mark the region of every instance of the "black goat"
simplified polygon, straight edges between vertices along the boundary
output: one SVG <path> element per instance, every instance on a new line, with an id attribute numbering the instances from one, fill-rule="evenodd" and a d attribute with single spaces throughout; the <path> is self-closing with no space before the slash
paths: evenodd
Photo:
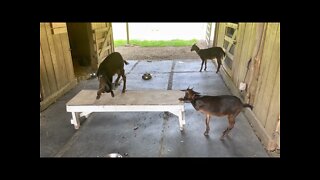
<path id="1" fill-rule="evenodd" d="M 244 107 L 249 107 L 252 109 L 254 107 L 248 104 L 243 104 L 239 98 L 235 96 L 230 95 L 212 96 L 200 96 L 200 92 L 193 91 L 193 88 L 189 89 L 188 87 L 186 90 L 180 90 L 185 92 L 185 97 L 183 98 L 179 98 L 180 101 L 190 101 L 195 109 L 206 115 L 205 124 L 206 122 L 206 129 L 204 133 L 205 136 L 209 136 L 208 135 L 210 129 L 209 125 L 210 119 L 212 115 L 220 116 L 224 116 L 226 115 L 228 116 L 229 124 L 228 128 L 225 130 L 220 138 L 223 139 L 225 135 L 227 135 L 234 126 L 236 117 L 241 111 Z"/>
<path id="2" fill-rule="evenodd" d="M 202 71 L 203 65 L 205 62 L 205 66 L 204 70 L 206 71 L 207 67 L 207 59 L 212 59 L 216 58 L 217 59 L 218 67 L 216 72 L 217 74 L 219 70 L 221 65 L 221 61 L 224 56 L 225 58 L 225 53 L 223 49 L 220 47 L 213 47 L 206 49 L 201 49 L 195 44 L 194 44 L 191 49 L 191 51 L 196 51 L 196 52 L 200 57 L 202 61 L 201 68 L 200 67 L 200 72 Z"/>
<path id="3" fill-rule="evenodd" d="M 124 67 L 124 64 L 128 65 L 128 62 L 124 60 L 120 53 L 116 52 L 113 52 L 107 56 L 99 66 L 97 73 L 96 73 L 99 79 L 99 90 L 98 90 L 96 99 L 100 99 L 101 93 L 107 92 L 107 93 L 111 92 L 112 97 L 114 97 L 114 94 L 112 90 L 112 79 L 115 74 L 119 74 L 115 82 L 115 86 L 118 86 L 119 84 L 118 82 L 120 78 L 121 75 L 124 83 L 122 93 L 124 93 L 126 88 L 126 79 Z"/>

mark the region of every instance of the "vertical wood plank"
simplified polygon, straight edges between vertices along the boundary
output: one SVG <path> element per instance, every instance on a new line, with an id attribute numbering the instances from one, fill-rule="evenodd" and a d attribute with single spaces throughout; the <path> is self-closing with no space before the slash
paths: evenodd
<path id="1" fill-rule="evenodd" d="M 236 44 L 234 56 L 233 63 L 234 68 L 232 68 L 232 79 L 234 83 L 235 85 L 237 81 L 238 68 L 241 60 L 241 56 L 244 42 L 245 41 L 244 36 L 246 28 L 246 23 L 239 23 L 238 26 L 239 28 L 237 36 L 237 42 Z"/>
<path id="2" fill-rule="evenodd" d="M 239 76 L 243 75 L 242 74 L 243 69 L 244 69 L 243 65 L 246 60 L 248 56 L 248 54 L 250 50 L 250 42 L 252 31 L 252 29 L 253 23 L 246 23 L 246 29 L 245 27 L 243 42 L 241 55 L 239 60 L 238 58 L 239 63 L 238 61 L 237 67 L 235 67 L 234 82 L 236 86 L 237 87 L 238 87 L 240 79 L 240 78 L 244 78 Z"/>
<path id="3" fill-rule="evenodd" d="M 67 73 L 68 81 L 70 82 L 74 80 L 75 78 L 73 64 L 70 49 L 70 47 L 68 35 L 67 33 L 60 35 L 62 48 L 63 50 L 63 54 L 65 62 L 65 65 Z"/>
<path id="4" fill-rule="evenodd" d="M 253 53 L 252 56 L 253 57 L 252 62 L 250 66 L 251 76 L 249 77 L 248 88 L 248 92 L 246 98 L 247 101 L 245 102 L 249 102 L 251 104 L 255 104 L 256 97 L 258 84 L 258 81 L 260 73 L 261 66 L 261 62 L 263 51 L 265 44 L 266 35 L 267 25 L 269 23 L 262 23 L 258 26 L 257 31 L 257 32 L 259 35 L 260 36 L 255 39 L 259 42 L 259 45 L 256 50 L 255 48 Z"/>
<path id="5" fill-rule="evenodd" d="M 40 75 L 41 87 L 42 99 L 44 99 L 50 95 L 51 94 L 49 82 L 46 69 L 43 55 L 41 46 L 41 42 L 40 44 Z"/>
<path id="6" fill-rule="evenodd" d="M 54 72 L 51 55 L 47 37 L 47 34 L 46 30 L 45 23 L 40 23 L 40 40 L 42 49 L 43 57 L 44 62 L 47 74 L 49 85 L 50 90 L 50 94 L 51 94 L 57 91 L 58 89 L 56 85 L 55 75 Z"/>
<path id="7" fill-rule="evenodd" d="M 280 115 L 280 65 L 276 74 L 276 77 L 273 90 L 271 97 L 271 101 L 267 117 L 265 128 L 267 132 L 270 136 L 272 136 L 276 129 L 276 127 L 279 115 Z"/>
<path id="8" fill-rule="evenodd" d="M 263 125 L 265 125 L 267 112 L 267 109 L 270 102 L 270 95 L 267 97 L 266 95 L 269 94 L 269 89 L 265 95 L 266 90 L 268 87 L 267 81 L 269 73 L 269 69 L 270 65 L 274 62 L 271 58 L 273 53 L 273 48 L 276 41 L 277 28 L 277 24 L 273 23 L 268 23 L 267 28 L 266 34 L 265 45 L 263 51 L 261 62 L 260 74 L 258 78 L 258 84 L 257 88 L 256 99 L 254 105 L 255 106 L 254 111 L 256 115 Z"/>
<path id="9" fill-rule="evenodd" d="M 62 88 L 61 79 L 61 75 L 59 73 L 59 68 L 58 61 L 56 55 L 56 51 L 54 47 L 53 36 L 52 34 L 51 27 L 50 23 L 46 23 L 45 25 L 47 36 L 49 46 L 51 57 L 54 73 L 55 78 L 55 82 L 58 90 L 59 89 Z"/>
<path id="10" fill-rule="evenodd" d="M 215 25 L 215 29 L 214 36 L 213 46 L 218 46 L 218 37 L 219 39 L 218 34 L 219 36 L 220 23 L 216 23 Z"/>
<path id="11" fill-rule="evenodd" d="M 113 30 L 112 23 L 110 23 L 111 31 L 111 52 L 109 54 L 115 51 L 114 48 L 114 43 L 113 34 Z"/>
<path id="12" fill-rule="evenodd" d="M 271 135 L 272 135 L 276 128 L 277 123 L 279 114 L 280 114 L 280 23 L 277 31 L 276 42 L 273 49 L 272 61 L 275 62 L 271 65 L 269 69 L 269 73 L 267 82 L 269 86 L 267 86 L 267 90 L 264 94 L 268 96 L 270 94 L 271 99 L 267 114 L 267 117 L 265 125 L 266 131 Z M 273 91 L 271 92 L 268 91 Z"/>
<path id="13" fill-rule="evenodd" d="M 68 82 L 68 78 L 65 65 L 66 66 L 64 61 L 65 61 L 63 54 L 62 42 L 61 41 L 60 35 L 53 35 L 53 42 L 57 60 L 58 67 L 57 72 L 59 75 L 59 81 L 60 87 L 64 87 Z"/>
<path id="14" fill-rule="evenodd" d="M 240 65 L 239 69 L 240 69 L 238 77 L 239 77 L 237 84 L 237 87 L 239 87 L 240 82 L 245 82 L 245 78 L 247 78 L 248 74 L 246 76 L 246 74 L 248 70 L 248 63 L 250 59 L 251 57 L 252 59 L 252 52 L 254 48 L 256 45 L 254 40 L 255 40 L 256 27 L 256 23 L 251 23 L 250 31 L 249 34 L 249 38 L 247 39 L 248 43 L 248 48 L 247 46 L 245 54 L 246 53 L 244 57 L 240 63 Z"/>
<path id="15" fill-rule="evenodd" d="M 219 23 L 219 29 L 220 27 L 218 38 L 217 42 L 218 40 L 218 45 L 217 46 L 223 47 L 224 38 L 225 34 L 225 23 Z"/>

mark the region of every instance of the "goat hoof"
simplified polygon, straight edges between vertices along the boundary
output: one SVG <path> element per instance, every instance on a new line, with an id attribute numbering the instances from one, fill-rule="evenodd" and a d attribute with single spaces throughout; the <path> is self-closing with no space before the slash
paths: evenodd
<path id="1" fill-rule="evenodd" d="M 207 136 L 209 135 L 208 132 L 205 132 L 204 135 Z"/>

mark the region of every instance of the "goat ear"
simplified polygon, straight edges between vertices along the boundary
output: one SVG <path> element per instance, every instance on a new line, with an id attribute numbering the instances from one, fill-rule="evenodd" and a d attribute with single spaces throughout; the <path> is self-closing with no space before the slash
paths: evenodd
<path id="1" fill-rule="evenodd" d="M 179 90 L 184 92 L 188 90 Z"/>

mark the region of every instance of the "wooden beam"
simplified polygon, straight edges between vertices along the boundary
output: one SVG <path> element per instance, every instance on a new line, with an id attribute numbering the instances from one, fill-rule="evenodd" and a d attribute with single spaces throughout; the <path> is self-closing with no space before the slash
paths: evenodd
<path id="1" fill-rule="evenodd" d="M 232 45 L 235 41 L 235 39 L 237 34 L 237 30 L 236 28 L 233 34 L 231 40 L 232 38 L 231 42 L 233 43 L 229 43 L 227 47 L 226 51 L 230 51 L 230 49 Z M 226 35 L 225 37 L 227 37 Z M 229 38 L 229 37 L 228 36 L 228 38 Z M 232 60 L 233 60 L 233 59 L 232 58 Z"/>
<path id="2" fill-rule="evenodd" d="M 232 60 L 233 60 L 234 56 L 235 55 L 233 55 L 229 52 L 227 51 L 225 52 L 228 57 Z"/>
<path id="3" fill-rule="evenodd" d="M 92 31 L 95 33 L 99 33 L 108 31 L 110 27 L 103 27 L 105 28 L 95 29 Z"/>
<path id="4" fill-rule="evenodd" d="M 52 34 L 55 34 L 53 35 L 58 34 L 67 33 L 67 28 L 65 27 L 63 28 L 56 28 L 52 29 Z"/>
<path id="5" fill-rule="evenodd" d="M 226 23 L 226 27 L 231 27 L 229 28 L 237 29 L 238 28 L 238 24 L 234 23 Z"/>
<path id="6" fill-rule="evenodd" d="M 129 41 L 129 26 L 127 21 L 126 25 L 126 29 L 127 37 L 127 44 L 129 45 L 130 44 Z"/>
<path id="7" fill-rule="evenodd" d="M 105 37 L 105 41 L 104 41 L 102 46 L 99 52 L 99 58 L 100 58 L 102 51 L 103 47 L 105 46 L 107 41 L 108 41 L 108 38 L 112 30 L 110 25 L 109 30 L 106 34 Z"/>
<path id="8" fill-rule="evenodd" d="M 106 51 L 110 49 L 111 49 L 111 43 L 110 45 L 103 47 L 104 48 L 100 51 L 102 52 Z"/>
<path id="9" fill-rule="evenodd" d="M 67 27 L 66 22 L 62 22 L 64 23 L 51 23 L 51 28 L 55 28 L 66 27 L 66 25 Z"/>
<path id="10" fill-rule="evenodd" d="M 224 39 L 225 40 L 230 43 L 234 43 L 235 41 L 235 39 L 228 37 L 230 36 L 225 36 Z"/>

